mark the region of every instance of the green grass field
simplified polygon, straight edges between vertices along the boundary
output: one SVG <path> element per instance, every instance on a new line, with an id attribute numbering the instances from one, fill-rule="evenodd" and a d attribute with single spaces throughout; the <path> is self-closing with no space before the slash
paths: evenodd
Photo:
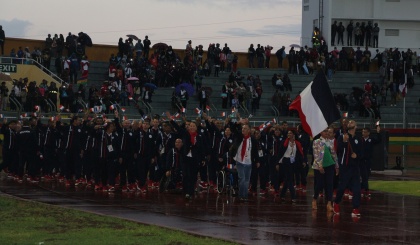
<path id="1" fill-rule="evenodd" d="M 69 209 L 6 197 L 0 195 L 0 244 L 23 244 L 38 245 L 58 244 L 62 245 L 87 244 L 92 245 L 96 244 L 100 245 L 109 244 L 122 244 L 126 245 L 133 244 L 171 244 L 175 245 L 188 244 L 229 244 L 231 243 L 210 238 L 194 236 L 181 232 L 154 226 L 144 225 L 116 218 L 102 216 Z"/>
<path id="2" fill-rule="evenodd" d="M 375 190 L 385 192 L 400 194 L 407 195 L 420 196 L 420 181 L 369 181 L 369 187 L 371 190 Z"/>

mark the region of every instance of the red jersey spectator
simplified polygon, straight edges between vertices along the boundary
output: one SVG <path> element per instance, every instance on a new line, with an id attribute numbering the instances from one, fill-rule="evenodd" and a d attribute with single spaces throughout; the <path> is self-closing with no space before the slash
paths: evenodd
<path id="1" fill-rule="evenodd" d="M 370 80 L 367 80 L 364 86 L 364 91 L 369 94 L 371 94 L 372 89 L 372 85 L 370 84 Z"/>

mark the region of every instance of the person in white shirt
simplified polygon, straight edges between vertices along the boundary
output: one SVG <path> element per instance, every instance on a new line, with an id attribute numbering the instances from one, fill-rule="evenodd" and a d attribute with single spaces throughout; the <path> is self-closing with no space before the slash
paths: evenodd
<path id="1" fill-rule="evenodd" d="M 253 163 L 258 168 L 260 167 L 260 163 L 258 161 L 258 142 L 253 138 L 251 138 L 251 130 L 249 124 L 243 124 L 242 127 L 242 134 L 238 134 L 237 138 L 231 148 L 231 155 L 236 162 L 236 166 L 238 174 L 239 182 L 239 193 L 238 195 L 241 201 L 247 201 L 248 197 L 248 190 L 250 179 L 252 167 Z"/>

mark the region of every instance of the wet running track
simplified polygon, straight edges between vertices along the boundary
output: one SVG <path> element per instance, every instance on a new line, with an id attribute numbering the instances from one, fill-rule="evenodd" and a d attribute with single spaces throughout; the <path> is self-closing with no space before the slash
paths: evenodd
<path id="1" fill-rule="evenodd" d="M 134 193 L 103 193 L 84 188 L 71 188 L 67 189 L 61 184 L 55 182 L 49 183 L 31 184 L 27 183 L 19 184 L 3 177 L 0 181 L 0 192 L 21 198 L 125 219 L 147 224 L 151 224 L 183 231 L 194 234 L 218 238 L 245 244 L 420 244 L 420 198 L 416 197 L 388 194 L 373 192 L 370 200 L 362 198 L 361 213 L 361 219 L 352 219 L 351 214 L 352 209 L 350 200 L 345 200 L 341 205 L 341 212 L 339 216 L 327 213 L 324 201 L 320 200 L 317 211 L 311 211 L 311 189 L 306 193 L 299 193 L 296 204 L 292 204 L 289 198 L 284 202 L 270 195 L 263 197 L 251 197 L 247 203 L 241 202 L 236 198 L 230 198 L 224 194 L 202 192 L 192 200 L 185 200 L 183 195 L 175 193 L 160 193 L 156 190 L 152 190 L 146 194 Z"/>

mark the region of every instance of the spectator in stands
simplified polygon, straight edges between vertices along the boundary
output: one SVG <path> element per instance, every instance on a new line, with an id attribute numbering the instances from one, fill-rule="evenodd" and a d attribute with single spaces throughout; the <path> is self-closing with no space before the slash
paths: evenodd
<path id="1" fill-rule="evenodd" d="M 370 94 L 372 93 L 372 86 L 370 82 L 370 80 L 367 80 L 364 86 L 364 89 L 365 93 Z"/>
<path id="2" fill-rule="evenodd" d="M 70 83 L 77 83 L 77 77 L 80 67 L 79 61 L 76 55 L 73 53 L 70 57 L 70 68 L 69 72 L 70 78 Z"/>
<path id="3" fill-rule="evenodd" d="M 381 99 L 381 101 L 380 105 L 386 106 L 386 102 L 387 92 L 388 88 L 386 84 L 383 84 L 380 91 Z"/>
<path id="4" fill-rule="evenodd" d="M 45 40 L 45 48 L 49 50 L 52 48 L 53 40 L 51 37 L 51 34 L 48 34 L 47 38 Z"/>
<path id="5" fill-rule="evenodd" d="M 51 82 L 48 88 L 48 97 L 53 103 L 57 108 L 57 100 L 58 90 L 56 86 L 56 83 L 55 82 Z"/>
<path id="6" fill-rule="evenodd" d="M 151 42 L 148 38 L 148 36 L 146 35 L 144 40 L 143 41 L 143 51 L 144 57 L 148 58 L 149 57 L 149 53 Z"/>
<path id="7" fill-rule="evenodd" d="M 51 55 L 52 53 L 51 49 L 44 49 L 41 54 L 42 55 L 41 57 L 42 65 L 48 70 L 50 70 L 51 59 Z"/>
<path id="8" fill-rule="evenodd" d="M 143 98 L 142 96 L 143 101 L 147 103 L 151 103 L 152 101 L 152 96 L 153 92 L 152 89 L 148 88 L 149 87 L 144 87 Z"/>
<path id="9" fill-rule="evenodd" d="M 14 58 L 18 57 L 17 56 L 16 52 L 14 48 L 12 48 L 11 53 L 10 51 L 9 57 Z M 11 63 L 16 64 L 17 64 L 20 62 L 16 59 L 11 59 Z"/>
<path id="10" fill-rule="evenodd" d="M 124 53 L 124 44 L 123 39 L 124 38 L 120 37 L 118 43 L 118 52 L 121 57 L 122 57 L 122 56 Z"/>
<path id="11" fill-rule="evenodd" d="M 264 57 L 265 53 L 263 47 L 259 44 L 257 44 L 256 54 L 257 60 L 258 68 L 263 68 L 264 62 Z"/>
<path id="12" fill-rule="evenodd" d="M 265 48 L 265 68 L 269 68 L 270 65 L 271 51 L 273 48 L 272 46 L 267 45 Z"/>
<path id="13" fill-rule="evenodd" d="M 254 62 L 255 52 L 256 52 L 254 48 L 253 44 L 250 44 L 250 47 L 248 49 L 248 53 L 247 57 L 248 55 L 249 68 L 254 68 Z"/>
<path id="14" fill-rule="evenodd" d="M 222 87 L 221 94 L 222 104 L 222 108 L 225 109 L 227 108 L 227 104 L 229 96 L 228 96 L 230 88 L 229 82 L 227 80 L 224 85 Z"/>
<path id="15" fill-rule="evenodd" d="M 345 71 L 349 68 L 348 67 L 347 63 L 348 55 L 344 47 L 342 47 L 342 49 L 339 53 L 338 58 L 339 56 L 339 65 L 338 69 L 344 71 Z"/>
<path id="16" fill-rule="evenodd" d="M 291 50 L 290 48 L 288 57 L 289 65 L 289 74 L 295 74 L 297 72 L 296 67 L 296 53 L 293 46 L 292 48 L 291 46 Z"/>
<path id="17" fill-rule="evenodd" d="M 1 84 L 0 91 L 1 106 L 1 110 L 4 111 L 6 110 L 8 101 L 9 91 L 9 90 L 6 85 L 6 82 L 2 82 Z"/>
<path id="18" fill-rule="evenodd" d="M 64 45 L 65 42 L 64 37 L 61 33 L 58 38 L 56 40 L 56 53 L 52 53 L 53 56 L 54 54 L 54 57 L 59 58 L 57 57 L 62 57 L 63 53 Z"/>
<path id="19" fill-rule="evenodd" d="M 255 92 L 257 95 L 256 102 L 255 106 L 256 104 L 256 109 L 259 109 L 260 102 L 262 95 L 263 91 L 262 87 L 262 83 L 261 82 L 257 82 L 256 86 L 255 87 Z"/>
<path id="20" fill-rule="evenodd" d="M 278 75 L 277 75 L 275 84 L 276 90 L 283 91 L 284 91 L 284 84 L 282 80 L 281 74 L 280 74 Z"/>
<path id="21" fill-rule="evenodd" d="M 226 58 L 227 66 L 226 72 L 227 70 L 227 72 L 231 72 L 232 70 L 233 59 L 234 57 L 233 53 L 229 50 Z"/>
<path id="22" fill-rule="evenodd" d="M 277 109 L 278 110 L 280 111 L 281 109 L 281 92 L 278 90 L 276 90 L 271 99 L 272 103 L 272 105 L 274 105 Z"/>
<path id="23" fill-rule="evenodd" d="M 364 71 L 369 71 L 369 68 L 371 60 L 371 53 L 368 48 L 367 46 L 365 50 L 363 53 L 362 63 L 364 68 Z"/>
<path id="24" fill-rule="evenodd" d="M 287 92 L 292 92 L 292 86 L 291 81 L 287 73 L 284 73 L 283 76 L 283 80 L 282 78 L 284 90 Z"/>
<path id="25" fill-rule="evenodd" d="M 221 51 L 219 55 L 220 61 L 220 70 L 223 74 L 225 71 L 227 57 L 227 54 L 223 51 L 222 52 Z"/>
<path id="26" fill-rule="evenodd" d="M 283 66 L 283 60 L 286 56 L 285 50 L 285 46 L 281 46 L 283 47 L 278 50 L 277 49 L 276 55 L 278 62 L 278 68 L 282 68 Z"/>
<path id="27" fill-rule="evenodd" d="M 363 103 L 364 109 L 365 109 L 363 114 L 366 118 L 367 117 L 371 115 L 374 117 L 374 112 L 372 108 L 372 104 L 371 100 L 369 96 L 370 95 L 366 93 L 364 96 Z"/>
<path id="28" fill-rule="evenodd" d="M 360 47 L 357 47 L 357 49 L 355 53 L 356 68 L 357 72 L 360 72 L 361 62 L 362 64 L 363 53 L 360 49 Z"/>
<path id="29" fill-rule="evenodd" d="M 59 89 L 59 93 L 60 101 L 61 105 L 62 105 L 66 108 L 68 108 L 68 97 L 70 96 L 68 96 L 66 87 L 63 83 L 62 85 Z"/>
<path id="30" fill-rule="evenodd" d="M 353 32 L 354 29 L 353 22 L 351 19 L 349 24 L 348 24 L 346 29 L 347 33 L 347 46 L 352 46 Z"/>
<path id="31" fill-rule="evenodd" d="M 82 59 L 80 63 L 81 74 L 81 78 L 83 79 L 87 79 L 89 74 L 89 70 L 90 64 L 88 60 L 88 58 L 85 54 L 83 57 L 82 55 Z"/>
<path id="32" fill-rule="evenodd" d="M 354 111 L 358 109 L 359 108 L 358 106 L 358 102 L 354 92 L 351 92 L 349 97 L 348 106 L 348 115 L 350 118 L 354 117 Z"/>
<path id="33" fill-rule="evenodd" d="M 237 72 L 238 57 L 237 55 L 233 53 L 234 57 L 233 56 L 232 66 L 232 70 L 233 72 Z"/>
<path id="34" fill-rule="evenodd" d="M 4 45 L 6 38 L 5 33 L 1 25 L 0 26 L 0 40 L 1 54 L 3 57 L 4 53 Z"/>

